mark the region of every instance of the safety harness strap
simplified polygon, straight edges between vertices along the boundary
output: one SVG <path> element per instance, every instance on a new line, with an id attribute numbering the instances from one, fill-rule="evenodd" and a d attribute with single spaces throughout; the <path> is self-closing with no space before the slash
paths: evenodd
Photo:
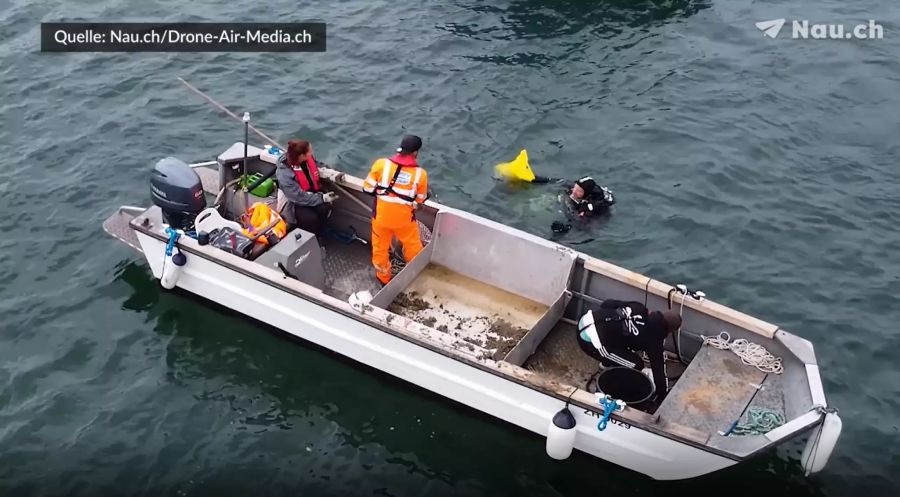
<path id="1" fill-rule="evenodd" d="M 377 196 L 384 196 L 388 194 L 392 194 L 405 201 L 411 203 L 415 203 L 415 197 L 398 192 L 393 188 L 401 172 L 402 166 L 398 164 L 390 181 L 385 187 L 384 185 L 391 162 L 389 159 L 385 159 L 383 174 L 382 180 L 376 185 L 372 193 Z M 414 182 L 413 187 L 417 186 Z"/>

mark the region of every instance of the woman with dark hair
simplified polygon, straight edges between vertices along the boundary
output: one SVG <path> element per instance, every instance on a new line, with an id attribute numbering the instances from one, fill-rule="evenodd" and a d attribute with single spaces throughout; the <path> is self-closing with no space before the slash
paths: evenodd
<path id="1" fill-rule="evenodd" d="M 318 166 L 313 156 L 312 147 L 308 141 L 296 139 L 289 141 L 286 153 L 279 157 L 276 166 L 276 176 L 280 190 L 288 203 L 281 210 L 282 215 L 290 219 L 300 228 L 319 236 L 331 211 L 331 203 L 338 197 L 332 192 L 323 193 L 320 189 Z"/>

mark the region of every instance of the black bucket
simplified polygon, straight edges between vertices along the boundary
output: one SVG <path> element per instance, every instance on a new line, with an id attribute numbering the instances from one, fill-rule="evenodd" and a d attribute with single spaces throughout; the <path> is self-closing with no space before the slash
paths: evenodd
<path id="1" fill-rule="evenodd" d="M 618 366 L 604 369 L 597 377 L 597 389 L 614 399 L 621 400 L 631 407 L 638 409 L 652 407 L 651 399 L 655 391 L 655 387 L 652 381 L 642 372 L 632 368 Z"/>

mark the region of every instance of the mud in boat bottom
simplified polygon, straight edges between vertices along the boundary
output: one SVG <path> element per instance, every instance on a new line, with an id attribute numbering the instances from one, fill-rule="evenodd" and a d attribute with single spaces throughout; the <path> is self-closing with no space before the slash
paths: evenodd
<path id="1" fill-rule="evenodd" d="M 488 351 L 495 360 L 502 359 L 527 333 L 547 310 L 548 306 L 484 283 L 436 264 L 429 264 L 406 289 L 387 307 L 390 311 L 456 337 Z"/>
<path id="2" fill-rule="evenodd" d="M 553 328 L 534 353 L 523 365 L 526 369 L 543 374 L 562 383 L 584 389 L 589 379 L 601 366 L 596 360 L 585 354 L 577 344 L 576 326 L 561 321 Z"/>

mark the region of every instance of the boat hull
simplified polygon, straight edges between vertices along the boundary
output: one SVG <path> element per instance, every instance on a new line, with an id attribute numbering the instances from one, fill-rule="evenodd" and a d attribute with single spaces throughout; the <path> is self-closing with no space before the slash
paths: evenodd
<path id="1" fill-rule="evenodd" d="M 565 405 L 559 399 L 523 384 L 379 329 L 349 315 L 329 308 L 311 299 L 303 298 L 235 269 L 220 261 L 194 253 L 187 253 L 187 262 L 180 269 L 175 286 L 263 322 L 296 337 L 309 341 L 366 365 L 542 436 L 547 436 L 550 419 Z M 686 479 L 717 471 L 734 464 L 736 460 L 623 423 L 610 422 L 603 432 L 597 430 L 598 413 L 591 410 L 570 406 L 576 421 L 574 449 L 660 480 Z M 156 279 L 162 278 L 164 269 L 165 241 L 136 230 L 139 245 Z"/>

